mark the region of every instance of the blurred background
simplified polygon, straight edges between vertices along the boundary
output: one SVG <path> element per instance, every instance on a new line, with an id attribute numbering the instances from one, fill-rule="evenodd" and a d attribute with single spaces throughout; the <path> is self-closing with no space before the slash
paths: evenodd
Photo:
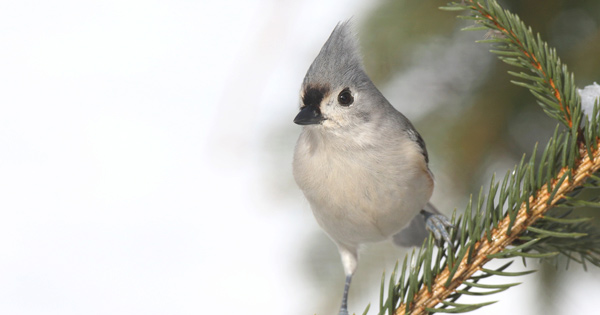
<path id="1" fill-rule="evenodd" d="M 22 1 L 5 2 L 0 13 L 0 250 L 0 314 L 336 314 L 341 297 L 343 274 L 336 248 L 314 221 L 309 206 L 292 179 L 291 158 L 300 127 L 291 122 L 298 109 L 298 92 L 305 72 L 337 22 L 353 17 L 361 41 L 366 69 L 391 103 L 411 119 L 427 142 L 436 184 L 433 200 L 445 214 L 463 210 L 469 196 L 488 184 L 493 172 L 502 177 L 538 141 L 545 144 L 557 123 L 545 116 L 527 90 L 509 84 L 508 68 L 488 52 L 490 46 L 473 42 L 486 36 L 484 32 L 459 32 L 467 23 L 437 9 L 444 1 L 273 1 Z M 555 48 L 582 87 L 600 79 L 600 1 L 502 1 Z M 567 270 L 529 260 L 528 266 L 542 271 L 519 279 L 524 284 L 491 297 L 461 300 L 477 302 L 500 301 L 473 314 L 572 314 L 593 312 L 600 289 L 600 275 L 594 266 L 587 272 L 573 262 Z M 381 273 L 390 273 L 396 261 L 408 251 L 383 243 L 365 247 L 350 295 L 350 310 L 360 314 L 369 303 L 378 303 Z M 519 260 L 511 270 L 524 270 Z M 514 279 L 492 279 L 504 283 Z"/>

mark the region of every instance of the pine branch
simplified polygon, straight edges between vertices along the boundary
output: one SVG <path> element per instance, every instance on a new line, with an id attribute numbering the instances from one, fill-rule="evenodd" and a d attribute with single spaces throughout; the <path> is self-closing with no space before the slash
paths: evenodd
<path id="1" fill-rule="evenodd" d="M 563 127 L 557 126 L 553 136 L 543 149 L 540 158 L 536 157 L 537 145 L 528 161 L 523 157 L 520 163 L 499 182 L 493 176 L 487 195 L 481 190 L 475 202 L 471 199 L 463 215 L 452 219 L 455 226 L 452 237 L 454 246 L 448 246 L 445 250 L 436 248 L 431 237 L 410 259 L 406 257 L 399 273 L 397 265 L 389 281 L 387 299 L 384 299 L 385 277 L 382 281 L 382 291 L 380 301 L 380 314 L 425 314 L 437 312 L 452 313 L 467 312 L 494 303 L 462 304 L 455 302 L 463 295 L 490 295 L 505 290 L 519 283 L 497 284 L 486 284 L 479 281 L 492 276 L 519 276 L 530 272 L 517 273 L 505 271 L 512 262 L 492 271 L 483 266 L 492 259 L 517 257 L 546 259 L 562 255 L 585 266 L 587 262 L 600 267 L 600 231 L 592 227 L 586 219 L 573 219 L 560 214 L 552 209 L 573 209 L 585 206 L 600 207 L 600 200 L 581 199 L 579 193 L 585 188 L 600 188 L 600 115 L 597 104 L 584 120 L 581 102 L 574 83 L 574 77 L 561 62 L 554 50 L 549 48 L 539 35 L 535 36 L 517 16 L 503 9 L 493 0 L 482 3 L 473 0 L 450 4 L 445 10 L 468 10 L 473 15 L 461 17 L 477 22 L 467 30 L 491 30 L 494 37 L 483 41 L 496 45 L 491 52 L 497 54 L 502 61 L 514 66 L 526 69 L 529 73 L 508 72 L 521 80 L 511 82 L 529 89 L 545 112 L 562 123 Z"/>
<path id="2" fill-rule="evenodd" d="M 483 266 L 497 254 L 502 252 L 539 219 L 543 218 L 545 213 L 568 195 L 575 187 L 580 186 L 594 173 L 600 169 L 600 150 L 595 150 L 592 160 L 587 154 L 583 155 L 579 164 L 574 170 L 572 183 L 563 179 L 571 170 L 567 167 L 563 168 L 553 180 L 553 184 L 549 187 L 544 186 L 538 190 L 535 197 L 530 197 L 529 203 L 523 203 L 513 223 L 510 217 L 504 218 L 497 227 L 491 230 L 491 242 L 486 236 L 480 241 L 473 244 L 470 251 L 475 258 L 469 262 L 469 256 L 465 256 L 457 265 L 456 271 L 451 266 L 447 266 L 433 281 L 431 288 L 424 287 L 416 294 L 408 314 L 426 314 L 431 311 L 435 311 L 434 307 L 446 299 L 461 285 L 478 271 L 482 270 Z M 405 314 L 406 304 L 401 304 L 396 310 L 395 314 Z M 451 279 L 450 285 L 445 284 Z"/>
<path id="3" fill-rule="evenodd" d="M 549 48 L 547 44 L 541 39 L 540 35 L 534 36 L 531 30 L 518 17 L 507 10 L 503 10 L 495 1 L 486 1 L 488 5 L 484 5 L 478 1 L 469 0 L 461 4 L 453 3 L 441 9 L 452 10 L 466 10 L 474 15 L 460 17 L 475 20 L 477 24 L 475 27 L 469 27 L 465 30 L 474 30 L 487 29 L 494 38 L 480 41 L 496 44 L 495 49 L 490 52 L 498 54 L 503 62 L 517 67 L 529 69 L 534 75 L 523 73 L 509 72 L 511 75 L 530 82 L 516 81 L 510 81 L 516 84 L 528 88 L 537 99 L 548 114 L 564 123 L 568 127 L 573 126 L 572 107 L 577 102 L 573 76 L 569 74 L 557 56 L 555 49 Z"/>

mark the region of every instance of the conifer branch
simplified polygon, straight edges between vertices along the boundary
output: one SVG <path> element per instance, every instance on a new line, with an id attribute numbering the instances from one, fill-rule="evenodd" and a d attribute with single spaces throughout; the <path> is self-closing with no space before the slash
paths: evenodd
<path id="1" fill-rule="evenodd" d="M 489 190 L 485 195 L 482 188 L 475 202 L 471 199 L 463 215 L 452 218 L 455 228 L 452 233 L 453 246 L 436 250 L 431 236 L 418 252 L 406 257 L 399 273 L 397 264 L 391 276 L 386 300 L 384 297 L 384 278 L 381 285 L 380 314 L 426 314 L 438 312 L 451 313 L 467 312 L 494 303 L 465 304 L 455 303 L 463 295 L 489 295 L 503 291 L 519 283 L 486 284 L 479 281 L 492 276 L 520 276 L 531 272 L 505 272 L 512 262 L 494 270 L 483 267 L 490 259 L 519 257 L 546 259 L 560 254 L 585 266 L 586 261 L 600 267 L 600 232 L 585 219 L 566 218 L 555 213 L 557 208 L 600 207 L 600 198 L 583 200 L 577 194 L 584 188 L 600 188 L 600 114 L 597 104 L 584 120 L 581 101 L 574 83 L 574 77 L 561 62 L 554 49 L 549 48 L 539 35 L 534 37 L 532 31 L 517 16 L 502 8 L 493 0 L 482 2 L 473 0 L 450 4 L 442 9 L 455 11 L 466 10 L 473 14 L 461 17 L 477 22 L 470 30 L 493 30 L 495 37 L 481 41 L 494 44 L 493 51 L 503 62 L 531 71 L 527 73 L 508 72 L 520 80 L 511 82 L 529 89 L 545 112 L 562 123 L 563 127 L 557 126 L 553 136 L 536 159 L 537 145 L 528 161 L 523 157 L 519 164 L 499 182 L 492 178 Z"/>
<path id="2" fill-rule="evenodd" d="M 508 72 L 512 75 L 533 82 L 527 83 L 519 81 L 513 81 L 515 84 L 529 88 L 539 101 L 544 103 L 543 108 L 552 116 L 558 119 L 568 127 L 573 127 L 572 107 L 577 101 L 573 83 L 573 77 L 562 64 L 556 53 L 555 49 L 549 48 L 539 35 L 534 36 L 530 28 L 525 25 L 518 17 L 507 10 L 502 9 L 495 1 L 486 1 L 486 6 L 477 0 L 466 0 L 461 3 L 452 3 L 441 9 L 452 10 L 465 10 L 473 15 L 459 17 L 477 21 L 475 26 L 465 28 L 465 30 L 475 30 L 486 29 L 491 33 L 493 38 L 479 41 L 493 43 L 497 45 L 492 52 L 500 55 L 500 59 L 505 63 L 530 70 L 535 76 L 524 73 Z"/>
<path id="3" fill-rule="evenodd" d="M 498 32 L 504 36 L 509 37 L 515 45 L 517 45 L 523 56 L 527 58 L 531 66 L 539 72 L 538 76 L 544 79 L 543 83 L 547 84 L 551 92 L 554 96 L 561 109 L 566 115 L 565 119 L 569 128 L 572 126 L 572 123 L 570 110 L 564 103 L 560 92 L 551 76 L 550 76 L 545 66 L 537 59 L 535 55 L 524 42 L 522 42 L 512 29 L 507 29 L 508 25 L 506 25 L 496 18 L 496 16 L 491 15 L 485 7 L 478 1 L 467 0 L 470 4 L 469 8 L 477 12 L 495 26 Z"/>
<path id="4" fill-rule="evenodd" d="M 567 167 L 563 168 L 553 180 L 551 187 L 542 186 L 534 196 L 530 197 L 529 202 L 521 205 L 514 223 L 511 223 L 511 218 L 507 217 L 502 220 L 497 227 L 491 230 L 491 242 L 486 236 L 473 245 L 471 251 L 473 259 L 469 262 L 469 256 L 465 256 L 458 264 L 456 271 L 452 272 L 452 266 L 447 266 L 434 280 L 431 289 L 424 287 L 417 293 L 410 308 L 411 312 L 405 313 L 408 305 L 400 304 L 394 314 L 409 314 L 413 315 L 422 314 L 428 314 L 436 305 L 441 303 L 451 295 L 461 285 L 478 271 L 482 270 L 483 266 L 490 260 L 490 256 L 501 252 L 514 242 L 527 228 L 531 226 L 570 192 L 577 187 L 582 185 L 589 177 L 600 169 L 600 150 L 594 150 L 592 158 L 586 153 L 581 157 L 581 161 L 572 173 L 573 182 L 563 180 L 571 170 Z M 446 285 L 451 274 L 453 275 L 450 284 Z M 508 230 L 512 224 L 512 230 Z"/>

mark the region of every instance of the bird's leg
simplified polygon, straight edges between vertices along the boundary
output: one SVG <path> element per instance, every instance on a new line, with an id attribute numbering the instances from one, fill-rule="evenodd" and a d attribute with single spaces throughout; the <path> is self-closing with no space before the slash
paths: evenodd
<path id="1" fill-rule="evenodd" d="M 453 244 L 450 238 L 450 236 L 446 228 L 452 228 L 454 227 L 448 219 L 447 217 L 441 214 L 435 214 L 421 209 L 421 214 L 425 217 L 426 227 L 427 230 L 433 233 L 435 239 L 438 246 L 441 244 L 442 240 L 445 240 L 451 248 L 453 248 Z"/>
<path id="2" fill-rule="evenodd" d="M 347 303 L 349 290 L 350 285 L 352 277 L 352 275 L 346 275 L 346 277 L 344 289 L 341 306 L 340 308 L 339 315 L 348 315 Z"/>
<path id="3" fill-rule="evenodd" d="M 338 244 L 338 249 L 340 253 L 342 264 L 344 268 L 344 272 L 346 276 L 343 295 L 339 315 L 348 315 L 347 303 L 349 290 L 352 277 L 357 268 L 358 260 L 357 250 L 356 246 L 351 246 L 340 244 Z"/>

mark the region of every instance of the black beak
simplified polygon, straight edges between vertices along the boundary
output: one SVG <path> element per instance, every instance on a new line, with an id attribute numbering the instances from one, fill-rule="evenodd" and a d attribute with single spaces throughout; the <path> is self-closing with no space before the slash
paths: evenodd
<path id="1" fill-rule="evenodd" d="M 309 105 L 302 108 L 296 117 L 293 122 L 299 125 L 303 125 L 320 124 L 324 120 L 325 120 L 320 111 L 318 107 L 311 105 Z"/>

